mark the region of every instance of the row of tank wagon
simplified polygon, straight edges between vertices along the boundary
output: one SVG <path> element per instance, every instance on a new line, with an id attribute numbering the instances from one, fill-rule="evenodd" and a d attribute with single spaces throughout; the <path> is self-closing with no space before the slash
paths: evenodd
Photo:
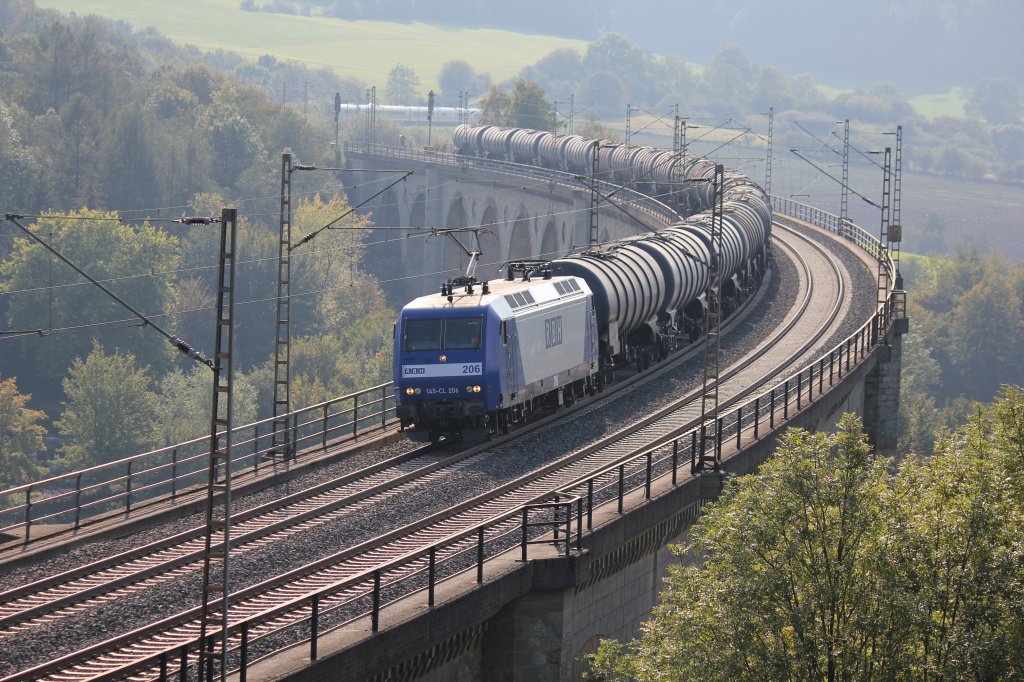
<path id="1" fill-rule="evenodd" d="M 704 333 L 707 307 L 706 294 L 710 276 L 712 213 L 703 212 L 656 233 L 623 239 L 589 251 L 554 260 L 549 265 L 552 275 L 581 277 L 593 292 L 604 372 L 610 373 L 616 364 L 633 363 L 641 369 Z M 723 205 L 722 235 L 719 261 L 722 277 L 720 289 L 721 313 L 727 317 L 756 289 L 768 267 L 768 249 L 771 225 L 771 212 L 767 197 L 754 185 L 742 191 L 726 192 Z"/>
<path id="2" fill-rule="evenodd" d="M 596 150 L 598 179 L 616 184 L 636 187 L 642 192 L 663 199 L 687 215 L 710 208 L 714 195 L 715 163 L 710 160 L 656 147 L 628 145 L 611 141 L 542 131 L 487 125 L 461 124 L 453 130 L 452 143 L 457 152 L 462 155 L 532 165 L 589 177 L 593 170 L 593 158 Z M 723 184 L 746 186 L 751 180 L 742 174 L 727 170 Z"/>

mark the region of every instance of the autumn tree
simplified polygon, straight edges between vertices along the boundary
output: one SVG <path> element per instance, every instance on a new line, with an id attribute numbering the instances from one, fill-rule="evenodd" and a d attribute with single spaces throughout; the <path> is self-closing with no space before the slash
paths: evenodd
<path id="1" fill-rule="evenodd" d="M 19 393 L 14 378 L 0 379 L 0 489 L 12 487 L 41 479 L 45 470 L 33 456 L 44 451 L 44 437 L 47 430 L 37 422 L 45 418 L 45 412 L 28 408 L 27 404 L 31 396 Z"/>
<path id="2" fill-rule="evenodd" d="M 146 451 L 157 443 L 154 419 L 156 401 L 146 367 L 139 367 L 134 355 L 117 352 L 108 355 L 98 342 L 94 342 L 92 350 L 85 359 L 76 358 L 62 383 L 66 399 L 63 403 L 64 411 L 55 423 L 57 430 L 68 443 L 59 449 L 58 466 L 66 470 L 80 469 Z"/>

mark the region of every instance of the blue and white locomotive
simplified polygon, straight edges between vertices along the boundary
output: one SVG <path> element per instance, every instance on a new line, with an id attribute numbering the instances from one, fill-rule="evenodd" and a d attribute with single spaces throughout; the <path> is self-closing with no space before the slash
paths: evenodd
<path id="1" fill-rule="evenodd" d="M 593 297 L 584 280 L 574 277 L 552 277 L 548 275 L 479 283 L 466 279 L 445 283 L 441 292 L 418 298 L 405 306 L 395 326 L 394 377 L 398 395 L 397 414 L 413 441 L 435 441 L 442 436 L 460 435 L 464 440 L 484 440 L 539 409 L 569 403 L 592 389 L 599 362 L 598 339 Z"/>

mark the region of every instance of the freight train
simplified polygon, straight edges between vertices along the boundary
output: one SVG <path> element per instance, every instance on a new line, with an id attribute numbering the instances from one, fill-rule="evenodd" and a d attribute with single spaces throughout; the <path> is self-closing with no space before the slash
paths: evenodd
<path id="1" fill-rule="evenodd" d="M 607 157 L 606 171 L 621 182 L 684 186 L 682 203 L 697 210 L 679 223 L 653 234 L 627 238 L 548 262 L 524 261 L 507 264 L 507 278 L 482 283 L 468 276 L 443 282 L 440 292 L 415 299 L 403 308 L 394 330 L 394 378 L 398 418 L 413 440 L 436 441 L 443 437 L 482 441 L 530 417 L 532 413 L 571 403 L 602 388 L 614 378 L 614 368 L 629 364 L 642 370 L 696 339 L 704 332 L 712 245 L 710 235 L 715 189 L 706 172 L 715 165 L 703 159 L 682 159 L 673 152 L 530 130 L 460 125 L 452 139 L 461 154 L 518 161 L 578 173 L 591 168 L 594 151 Z M 767 269 L 771 222 L 770 202 L 762 189 L 743 175 L 728 172 L 723 182 L 720 303 L 725 317 L 755 289 Z"/>

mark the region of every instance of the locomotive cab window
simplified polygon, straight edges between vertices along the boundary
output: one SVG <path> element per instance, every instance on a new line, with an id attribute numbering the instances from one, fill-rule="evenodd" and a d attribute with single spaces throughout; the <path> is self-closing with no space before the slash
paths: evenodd
<path id="1" fill-rule="evenodd" d="M 444 340 L 444 348 L 449 349 L 476 349 L 481 346 L 482 318 L 448 318 L 445 325 Z"/>
<path id="2" fill-rule="evenodd" d="M 403 350 L 408 351 L 439 350 L 442 348 L 442 319 L 405 319 L 404 324 Z"/>

